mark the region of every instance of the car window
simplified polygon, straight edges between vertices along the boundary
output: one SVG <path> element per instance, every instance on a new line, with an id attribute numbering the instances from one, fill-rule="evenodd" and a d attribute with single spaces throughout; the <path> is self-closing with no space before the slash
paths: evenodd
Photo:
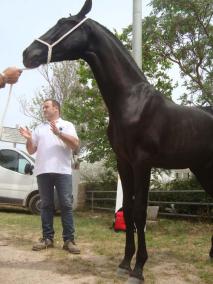
<path id="1" fill-rule="evenodd" d="M 10 150 L 1 150 L 0 153 L 0 165 L 5 168 L 10 169 L 8 170 L 18 171 L 18 153 L 14 151 Z"/>
<path id="2" fill-rule="evenodd" d="M 24 169 L 26 164 L 29 163 L 23 156 L 15 151 L 6 149 L 4 150 L 0 150 L 0 165 L 5 168 L 9 170 L 15 171 L 20 173 L 24 174 Z"/>
<path id="3" fill-rule="evenodd" d="M 24 174 L 25 174 L 25 171 L 24 170 L 27 163 L 29 164 L 29 161 L 24 158 L 23 156 L 19 155 L 18 166 L 18 172 Z"/>
<path id="4" fill-rule="evenodd" d="M 27 156 L 34 164 L 35 162 L 35 158 L 30 155 L 24 151 L 22 150 L 20 150 L 23 154 Z"/>

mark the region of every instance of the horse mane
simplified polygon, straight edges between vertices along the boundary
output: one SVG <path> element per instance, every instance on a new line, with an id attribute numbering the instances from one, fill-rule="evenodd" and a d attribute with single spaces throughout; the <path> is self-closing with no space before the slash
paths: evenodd
<path id="1" fill-rule="evenodd" d="M 213 106 L 198 106 L 198 109 L 200 109 L 212 115 L 213 115 Z"/>
<path id="2" fill-rule="evenodd" d="M 150 84 L 147 79 L 145 75 L 138 66 L 135 61 L 131 54 L 118 38 L 109 30 L 104 26 L 94 20 L 89 19 L 104 31 L 105 34 L 108 35 L 109 38 L 113 38 L 114 40 L 114 44 L 117 45 L 122 52 L 122 53 L 127 55 L 128 56 L 128 60 L 131 65 L 135 67 L 138 72 L 149 85 L 151 85 Z"/>

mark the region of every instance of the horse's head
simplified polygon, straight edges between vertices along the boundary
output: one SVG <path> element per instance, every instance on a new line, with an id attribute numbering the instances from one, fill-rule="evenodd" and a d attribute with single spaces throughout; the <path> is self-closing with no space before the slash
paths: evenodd
<path id="1" fill-rule="evenodd" d="M 55 26 L 54 26 L 48 31 L 38 39 L 33 42 L 23 53 L 23 62 L 26 67 L 30 68 L 34 68 L 46 63 L 52 62 L 56 62 L 66 60 L 72 60 L 80 58 L 87 44 L 87 35 L 85 27 L 84 20 L 86 20 L 85 15 L 91 10 L 92 4 L 92 0 L 86 0 L 85 4 L 77 15 L 66 18 L 60 19 Z"/>

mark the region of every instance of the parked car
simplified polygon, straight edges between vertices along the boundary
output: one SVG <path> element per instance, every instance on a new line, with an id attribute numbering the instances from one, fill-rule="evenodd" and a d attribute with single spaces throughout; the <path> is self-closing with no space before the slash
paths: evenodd
<path id="1" fill-rule="evenodd" d="M 28 155 L 25 151 L 20 150 L 16 148 L 0 148 L 0 203 L 3 204 L 18 205 L 24 207 L 28 209 L 34 214 L 40 214 L 40 198 L 36 178 L 33 172 L 35 160 L 32 156 Z M 59 209 L 57 198 L 55 193 L 55 210 Z"/>

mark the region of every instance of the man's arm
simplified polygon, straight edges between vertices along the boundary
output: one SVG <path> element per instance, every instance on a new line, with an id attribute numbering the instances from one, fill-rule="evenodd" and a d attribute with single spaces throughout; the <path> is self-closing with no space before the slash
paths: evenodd
<path id="1" fill-rule="evenodd" d="M 73 150 L 77 149 L 79 146 L 79 139 L 75 138 L 75 137 L 59 131 L 58 134 L 56 134 L 65 144 Z"/>
<path id="2" fill-rule="evenodd" d="M 37 150 L 37 149 L 36 145 L 35 147 L 32 141 L 32 139 L 27 139 L 26 146 L 27 150 L 30 155 L 34 154 Z"/>
<path id="3" fill-rule="evenodd" d="M 56 125 L 54 121 L 50 123 L 51 129 L 55 135 L 59 137 L 65 144 L 73 150 L 77 149 L 79 146 L 79 139 L 69 134 L 65 133 L 64 133 L 59 129 L 56 127 Z"/>
<path id="4" fill-rule="evenodd" d="M 27 128 L 20 127 L 19 130 L 20 134 L 25 138 L 26 138 L 27 142 L 26 140 L 26 146 L 27 150 L 30 155 L 34 154 L 37 150 L 37 147 L 33 144 L 32 135 L 31 131 Z"/>

